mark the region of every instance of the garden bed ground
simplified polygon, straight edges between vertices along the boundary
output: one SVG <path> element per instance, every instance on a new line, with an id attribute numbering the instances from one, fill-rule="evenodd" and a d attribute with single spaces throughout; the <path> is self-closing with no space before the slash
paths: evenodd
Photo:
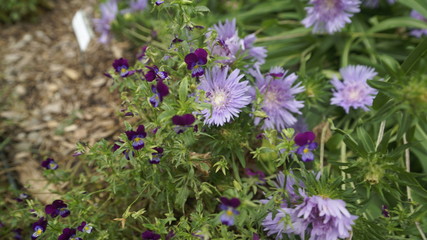
<path id="1" fill-rule="evenodd" d="M 102 75 L 109 68 L 113 59 L 123 55 L 123 46 L 117 43 L 110 47 L 102 45 L 93 39 L 85 55 L 81 54 L 71 26 L 71 20 L 76 11 L 82 9 L 93 14 L 97 1 L 73 0 L 56 4 L 53 10 L 40 17 L 37 23 L 19 23 L 8 26 L 1 26 L 0 37 L 0 60 L 1 98 L 2 104 L 0 116 L 2 122 L 0 125 L 2 138 L 10 140 L 3 154 L 13 169 L 13 176 L 21 185 L 25 185 L 32 179 L 41 177 L 40 161 L 47 157 L 55 158 L 64 169 L 74 162 L 72 155 L 75 150 L 75 144 L 80 141 L 91 144 L 100 139 L 110 137 L 120 130 L 121 126 L 115 113 L 120 110 L 118 93 L 109 91 L 110 80 Z M 0 174 L 2 182 L 6 182 L 6 174 Z M 1 164 L 3 173 L 5 164 L 4 159 Z"/>

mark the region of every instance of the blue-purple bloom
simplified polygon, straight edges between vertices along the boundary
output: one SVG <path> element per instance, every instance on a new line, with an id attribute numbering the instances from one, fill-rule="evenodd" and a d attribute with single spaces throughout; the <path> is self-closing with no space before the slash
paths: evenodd
<path id="1" fill-rule="evenodd" d="M 152 85 L 152 91 L 154 94 L 150 99 L 150 103 L 151 103 L 153 107 L 158 107 L 161 102 L 163 101 L 163 97 L 167 96 L 169 93 L 169 89 L 167 85 L 162 82 L 164 81 L 160 80 L 158 80 L 156 85 Z"/>
<path id="2" fill-rule="evenodd" d="M 56 163 L 54 159 L 50 158 L 47 158 L 46 160 L 41 163 L 41 166 L 47 169 L 54 170 L 56 170 L 58 168 L 58 164 Z"/>
<path id="3" fill-rule="evenodd" d="M 259 170 L 255 171 L 253 171 L 253 170 L 249 168 L 245 168 L 245 174 L 250 177 L 255 177 L 259 179 L 259 180 L 263 182 L 267 181 L 265 179 L 265 173 Z"/>
<path id="4" fill-rule="evenodd" d="M 64 228 L 62 233 L 58 238 L 58 240 L 83 240 L 80 237 L 76 237 L 76 229 L 70 228 L 72 229 L 68 228 Z"/>
<path id="5" fill-rule="evenodd" d="M 24 200 L 29 198 L 29 195 L 25 193 L 20 193 L 18 197 L 14 198 L 17 202 L 23 202 Z"/>
<path id="6" fill-rule="evenodd" d="M 276 129 L 280 131 L 284 128 L 293 126 L 297 122 L 297 118 L 292 113 L 297 114 L 301 114 L 300 109 L 304 106 L 303 101 L 299 101 L 295 99 L 295 95 L 304 91 L 304 88 L 300 82 L 294 84 L 298 77 L 294 73 L 287 75 L 289 73 L 280 67 L 272 67 L 270 72 L 263 76 L 258 69 L 248 71 L 256 78 L 256 85 L 263 98 L 261 105 L 262 110 L 266 113 L 268 117 L 264 121 L 262 128 L 265 129 Z M 254 100 L 256 97 L 256 89 L 252 87 L 250 93 Z M 254 121 L 257 126 L 263 119 L 256 117 Z"/>
<path id="7" fill-rule="evenodd" d="M 369 8 L 377 8 L 379 5 L 380 0 L 364 0 L 363 5 Z M 394 4 L 396 0 L 387 0 L 388 4 Z"/>
<path id="8" fill-rule="evenodd" d="M 108 43 L 110 36 L 111 24 L 115 19 L 118 12 L 118 8 L 116 0 L 110 0 L 106 2 L 101 4 L 100 3 L 101 18 L 99 19 L 93 19 L 93 22 L 95 26 L 95 30 L 99 33 L 101 34 L 101 36 L 98 40 L 99 42 L 104 44 Z"/>
<path id="9" fill-rule="evenodd" d="M 357 219 L 357 216 L 351 215 L 346 208 L 346 204 L 343 200 L 337 199 L 332 199 L 322 196 L 304 196 L 304 201 L 300 204 L 295 206 L 295 208 L 280 208 L 277 214 L 273 217 L 272 213 L 269 213 L 262 224 L 268 236 L 277 234 L 276 239 L 282 239 L 284 233 L 298 235 L 304 240 L 307 233 L 312 240 L 324 240 L 322 239 L 334 240 L 348 238 L 354 224 L 354 220 Z"/>
<path id="10" fill-rule="evenodd" d="M 15 229 L 13 230 L 14 234 L 14 239 L 17 240 L 21 240 L 23 239 L 22 232 L 23 230 L 20 228 Z"/>
<path id="11" fill-rule="evenodd" d="M 331 34 L 340 31 L 346 24 L 351 22 L 350 18 L 356 13 L 360 11 L 360 6 L 361 2 L 358 0 L 310 0 L 309 4 L 311 4 L 311 6 L 305 8 L 307 12 L 307 16 L 302 22 L 306 28 L 313 26 L 313 33 L 326 33 Z"/>
<path id="12" fill-rule="evenodd" d="M 154 3 L 158 6 L 164 3 L 164 1 L 159 0 Z"/>
<path id="13" fill-rule="evenodd" d="M 243 78 L 243 74 L 239 75 L 240 70 L 236 69 L 227 76 L 229 68 L 227 66 L 222 68 L 214 66 L 212 70 L 207 70 L 204 76 L 201 77 L 201 83 L 200 81 L 199 89 L 206 91 L 207 102 L 211 104 L 211 108 L 202 110 L 202 114 L 205 116 L 204 124 L 211 125 L 221 126 L 230 121 L 239 114 L 242 108 L 246 106 L 251 102 L 251 98 L 248 94 L 249 87 L 247 81 L 238 82 Z"/>
<path id="14" fill-rule="evenodd" d="M 302 157 L 302 161 L 306 162 L 315 160 L 314 159 L 314 154 L 311 152 L 316 149 L 318 145 L 317 144 L 316 142 L 313 142 L 315 138 L 315 134 L 312 132 L 305 132 L 303 133 L 299 133 L 295 136 L 294 140 L 297 145 L 299 146 L 296 152 Z"/>
<path id="15" fill-rule="evenodd" d="M 187 65 L 187 69 L 192 71 L 192 77 L 198 77 L 203 75 L 204 73 L 204 69 L 205 68 L 201 67 L 207 63 L 207 58 L 208 54 L 207 51 L 202 48 L 197 48 L 194 53 L 191 53 L 185 56 L 185 61 Z"/>
<path id="16" fill-rule="evenodd" d="M 267 50 L 263 47 L 254 47 L 253 44 L 255 42 L 256 38 L 254 34 L 249 35 L 242 39 L 239 38 L 237 29 L 236 28 L 236 21 L 234 18 L 232 21 L 226 20 L 224 24 L 220 22 L 212 27 L 217 32 L 217 36 L 216 40 L 208 45 L 210 51 L 213 56 L 227 57 L 229 59 L 223 60 L 216 61 L 225 64 L 231 64 L 238 58 L 246 54 L 246 58 L 254 60 L 255 62 L 254 66 L 262 65 L 265 61 L 266 54 Z M 208 37 L 209 35 L 212 33 L 208 33 Z"/>
<path id="17" fill-rule="evenodd" d="M 32 237 L 32 240 L 37 239 L 42 233 L 46 231 L 47 225 L 47 220 L 43 217 L 41 217 L 38 221 L 32 224 L 32 228 L 34 232 L 33 233 L 31 237 Z"/>
<path id="18" fill-rule="evenodd" d="M 224 211 L 220 218 L 222 224 L 229 226 L 235 225 L 234 224 L 234 216 L 239 214 L 239 211 L 235 210 L 240 206 L 240 200 L 236 198 L 233 198 L 229 199 L 225 197 L 221 197 L 220 200 L 221 202 L 220 209 Z"/>
<path id="19" fill-rule="evenodd" d="M 160 147 L 154 147 L 153 150 L 157 151 L 154 153 L 152 153 L 152 159 L 149 160 L 149 163 L 152 164 L 159 164 L 160 162 L 160 160 L 163 155 L 164 149 Z"/>
<path id="20" fill-rule="evenodd" d="M 70 215 L 70 211 L 67 208 L 67 204 L 66 204 L 61 200 L 54 200 L 52 204 L 46 205 L 45 209 L 45 213 L 49 215 L 53 218 L 54 218 L 59 215 L 64 218 Z"/>
<path id="21" fill-rule="evenodd" d="M 146 56 L 146 52 L 148 47 L 146 44 L 145 46 L 141 47 L 140 51 L 137 56 L 136 56 L 139 61 L 143 61 Z"/>
<path id="22" fill-rule="evenodd" d="M 427 29 L 413 29 L 415 30 L 411 30 L 410 35 L 415 36 L 413 37 L 421 38 L 423 36 L 427 36 Z M 410 14 L 411 17 L 424 22 L 427 23 L 427 18 L 423 16 L 423 15 L 418 12 L 414 10 L 412 10 Z"/>
<path id="23" fill-rule="evenodd" d="M 382 210 L 382 214 L 383 216 L 388 218 L 389 217 L 390 217 L 389 211 L 387 205 L 382 205 L 382 209 L 380 210 Z"/>
<path id="24" fill-rule="evenodd" d="M 138 11 L 141 11 L 147 8 L 147 4 L 148 4 L 147 0 L 130 0 L 129 4 L 129 8 L 125 9 L 120 12 L 123 14 L 130 13 Z"/>
<path id="25" fill-rule="evenodd" d="M 157 240 L 161 238 L 161 236 L 160 235 L 155 233 L 155 232 L 148 230 L 142 233 L 142 239 L 145 240 Z"/>
<path id="26" fill-rule="evenodd" d="M 77 230 L 83 232 L 87 233 L 91 233 L 91 232 L 93 228 L 93 227 L 88 224 L 84 221 L 83 221 L 80 226 L 77 227 Z"/>
<path id="27" fill-rule="evenodd" d="M 331 100 L 331 104 L 343 107 L 346 113 L 348 113 L 351 107 L 355 109 L 360 108 L 365 111 L 369 111 L 368 107 L 372 106 L 373 100 L 378 91 L 371 87 L 367 84 L 367 80 L 373 79 L 377 74 L 374 69 L 369 67 L 360 65 L 354 66 L 348 66 L 340 69 L 341 75 L 343 79 L 342 83 L 336 76 L 331 80 L 332 85 L 336 88 L 333 91 L 333 96 Z"/>
<path id="28" fill-rule="evenodd" d="M 144 125 L 139 125 L 136 131 L 127 131 L 125 132 L 128 138 L 128 140 L 132 142 L 132 145 L 135 150 L 139 150 L 143 148 L 145 144 L 143 140 L 143 138 L 145 138 L 147 134 L 146 134 Z"/>
<path id="29" fill-rule="evenodd" d="M 129 71 L 129 67 L 128 60 L 123 58 L 121 58 L 115 60 L 112 65 L 116 72 L 117 73 L 119 73 L 121 77 L 125 77 L 133 75 L 135 72 L 135 70 L 131 71 Z"/>
<path id="30" fill-rule="evenodd" d="M 151 82 L 154 80 L 163 80 L 167 78 L 168 77 L 168 73 L 164 71 L 159 71 L 159 69 L 155 64 L 153 67 L 147 66 L 145 67 L 149 69 L 149 70 L 145 75 L 146 80 L 150 82 Z"/>
<path id="31" fill-rule="evenodd" d="M 176 127 L 174 129 L 177 134 L 183 133 L 187 128 L 192 127 L 192 125 L 195 121 L 196 120 L 194 116 L 191 114 L 185 114 L 183 115 L 176 115 L 172 117 L 172 121 L 175 126 L 176 124 Z"/>

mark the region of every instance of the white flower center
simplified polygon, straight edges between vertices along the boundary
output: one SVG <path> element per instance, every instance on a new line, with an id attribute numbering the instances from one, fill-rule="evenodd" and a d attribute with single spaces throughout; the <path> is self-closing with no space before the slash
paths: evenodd
<path id="1" fill-rule="evenodd" d="M 219 91 L 215 93 L 212 99 L 212 104 L 217 107 L 221 107 L 225 105 L 227 98 L 226 93 L 222 91 Z"/>
<path id="2" fill-rule="evenodd" d="M 356 101 L 360 99 L 360 91 L 357 89 L 353 89 L 351 90 L 350 91 L 348 97 L 349 100 L 352 101 Z"/>
<path id="3" fill-rule="evenodd" d="M 278 102 L 277 97 L 277 92 L 273 91 L 267 91 L 265 95 L 265 100 L 267 103 L 268 104 L 273 104 Z"/>

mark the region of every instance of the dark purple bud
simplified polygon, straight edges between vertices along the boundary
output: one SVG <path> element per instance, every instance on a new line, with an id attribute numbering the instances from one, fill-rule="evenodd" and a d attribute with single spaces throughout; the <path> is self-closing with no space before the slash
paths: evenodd
<path id="1" fill-rule="evenodd" d="M 221 197 L 220 200 L 222 204 L 228 207 L 237 208 L 239 205 L 240 207 L 240 200 L 236 198 L 233 198 L 229 199 L 225 197 Z"/>
<path id="2" fill-rule="evenodd" d="M 103 73 L 103 75 L 109 78 L 112 78 L 111 74 L 110 74 L 106 72 L 107 73 Z"/>
<path id="3" fill-rule="evenodd" d="M 382 208 L 382 215 L 385 217 L 390 217 L 388 209 L 389 208 L 385 205 L 383 205 Z"/>
<path id="4" fill-rule="evenodd" d="M 254 233 L 253 232 L 252 240 L 260 240 L 260 238 L 258 234 Z"/>
<path id="5" fill-rule="evenodd" d="M 80 238 L 75 237 L 76 233 L 76 229 L 70 228 L 72 229 L 68 228 L 64 228 L 62 233 L 58 238 L 58 240 L 83 240 Z"/>
<path id="6" fill-rule="evenodd" d="M 175 235 L 175 234 L 172 230 L 167 233 L 169 234 L 167 234 L 165 239 L 168 240 L 172 239 Z"/>
<path id="7" fill-rule="evenodd" d="M 58 164 L 54 161 L 55 160 L 51 158 L 47 158 L 46 160 L 41 163 L 41 166 L 47 169 L 49 169 L 54 170 L 58 168 Z"/>
<path id="8" fill-rule="evenodd" d="M 159 1 L 161 0 L 157 1 L 154 3 L 158 6 L 164 3 L 164 1 Z"/>
<path id="9" fill-rule="evenodd" d="M 265 133 L 259 133 L 256 137 L 256 139 L 263 139 L 265 137 L 264 134 Z"/>

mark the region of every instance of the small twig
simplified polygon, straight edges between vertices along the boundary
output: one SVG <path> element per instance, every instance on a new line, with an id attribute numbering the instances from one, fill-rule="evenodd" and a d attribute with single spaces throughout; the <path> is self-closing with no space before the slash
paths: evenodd
<path id="1" fill-rule="evenodd" d="M 346 146 L 344 142 L 341 142 L 341 157 L 340 155 L 341 161 L 342 163 L 346 163 L 347 162 L 346 155 Z M 342 173 L 341 171 L 343 180 L 347 179 L 346 178 L 346 174 L 343 170 L 344 168 L 345 170 L 344 165 L 342 171 Z M 346 189 L 345 182 L 342 186 L 342 190 L 345 190 Z"/>
<path id="2" fill-rule="evenodd" d="M 383 138 L 384 134 L 385 125 L 386 121 L 384 120 L 383 120 L 380 125 L 380 129 L 378 135 L 377 141 L 376 144 L 376 149 L 375 147 L 376 151 Z"/>
<path id="3" fill-rule="evenodd" d="M 326 124 L 325 125 L 322 129 L 320 143 L 320 170 L 321 174 L 323 174 L 324 158 L 324 151 L 325 139 L 326 128 L 330 125 Z"/>

